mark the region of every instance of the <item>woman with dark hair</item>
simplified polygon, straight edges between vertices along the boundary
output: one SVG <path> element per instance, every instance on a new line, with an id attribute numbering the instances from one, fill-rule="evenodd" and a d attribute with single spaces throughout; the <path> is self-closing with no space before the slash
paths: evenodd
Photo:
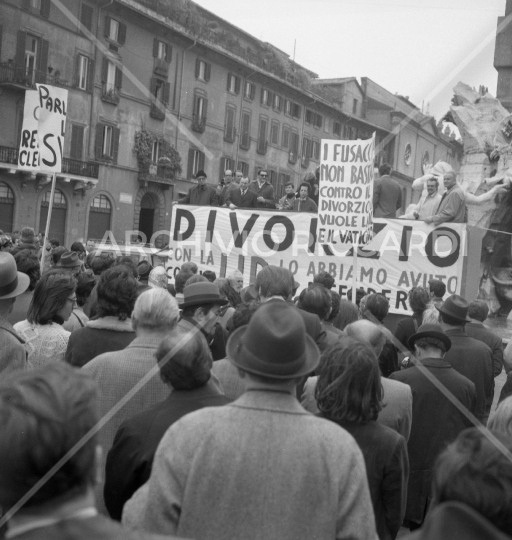
<path id="1" fill-rule="evenodd" d="M 29 367 L 38 367 L 50 362 L 64 360 L 70 334 L 62 326 L 70 316 L 76 301 L 76 280 L 69 273 L 51 273 L 42 277 L 35 287 L 33 297 L 27 315 L 27 319 L 14 325 L 15 330 L 25 341 L 25 346 L 27 350 Z"/>
<path id="2" fill-rule="evenodd" d="M 348 431 L 355 439 L 363 453 L 375 516 L 377 532 L 381 540 L 394 539 L 399 531 L 405 512 L 409 467 L 405 439 L 391 428 L 375 422 L 382 407 L 383 392 L 378 361 L 373 350 L 367 345 L 349 337 L 345 337 L 322 354 L 315 394 L 320 415 L 336 423 Z"/>
<path id="3" fill-rule="evenodd" d="M 430 300 L 430 294 L 426 288 L 418 286 L 411 289 L 408 294 L 409 306 L 413 312 L 412 316 L 405 317 L 398 322 L 395 333 L 395 337 L 406 347 L 408 346 L 408 340 L 417 330 L 423 323 L 423 315 L 429 304 Z"/>
<path id="4" fill-rule="evenodd" d="M 83 308 L 91 294 L 92 291 L 96 284 L 93 272 L 89 270 L 78 275 L 77 280 L 77 287 L 76 292 L 77 300 L 76 305 L 69 319 L 64 323 L 64 328 L 70 332 L 72 332 L 77 329 L 84 327 L 89 320 L 89 317 L 84 313 Z"/>
<path id="5" fill-rule="evenodd" d="M 92 359 L 105 352 L 117 351 L 123 349 L 132 342 L 135 336 L 130 317 L 138 294 L 138 283 L 131 269 L 124 264 L 110 268 L 102 273 L 96 288 L 97 294 L 97 301 L 95 314 L 96 318 L 87 322 L 85 326 L 74 331 L 70 338 L 66 353 L 66 361 L 80 368 Z"/>
<path id="6" fill-rule="evenodd" d="M 346 328 L 345 327 L 359 319 L 359 310 L 357 305 L 346 299 L 340 299 L 338 313 L 335 318 L 333 323 L 336 328 L 342 331 Z"/>
<path id="7" fill-rule="evenodd" d="M 84 261 L 87 255 L 87 252 L 84 245 L 81 242 L 77 241 L 71 245 L 70 251 L 72 252 L 76 252 L 80 260 Z"/>

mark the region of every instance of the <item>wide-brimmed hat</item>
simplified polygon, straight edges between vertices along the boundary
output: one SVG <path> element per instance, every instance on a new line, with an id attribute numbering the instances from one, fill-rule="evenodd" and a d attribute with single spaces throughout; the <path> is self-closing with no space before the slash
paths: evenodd
<path id="1" fill-rule="evenodd" d="M 83 265 L 83 262 L 79 258 L 76 252 L 67 251 L 62 254 L 59 261 L 56 266 L 60 268 L 72 268 Z"/>
<path id="2" fill-rule="evenodd" d="M 467 318 L 469 304 L 466 299 L 459 295 L 454 294 L 445 300 L 441 306 L 435 308 L 441 313 L 463 322 L 471 322 L 471 320 Z"/>
<path id="3" fill-rule="evenodd" d="M 153 269 L 153 267 L 150 262 L 146 260 L 143 260 L 138 263 L 137 268 L 138 273 L 140 279 L 148 279 L 150 273 Z"/>
<path id="4" fill-rule="evenodd" d="M 414 350 L 414 343 L 418 340 L 422 338 L 426 338 L 430 337 L 435 338 L 443 342 L 447 352 L 451 347 L 451 341 L 448 335 L 444 333 L 441 326 L 436 324 L 423 324 L 418 328 L 417 332 L 410 337 L 408 341 L 408 345 L 410 350 Z"/>
<path id="5" fill-rule="evenodd" d="M 184 302 L 179 304 L 179 308 L 182 309 L 189 307 L 198 305 L 211 304 L 225 305 L 229 302 L 220 295 L 219 287 L 216 284 L 208 282 L 197 282 L 185 287 L 183 292 L 184 298 Z"/>
<path id="6" fill-rule="evenodd" d="M 297 309 L 284 302 L 271 302 L 263 305 L 255 312 L 248 325 L 236 329 L 229 339 L 226 347 L 228 359 L 236 366 L 250 373 L 276 379 L 288 379 L 303 376 L 313 372 L 318 365 L 320 357 L 320 351 L 312 338 L 307 334 L 304 322 Z"/>
<path id="7" fill-rule="evenodd" d="M 30 278 L 25 274 L 18 271 L 14 257 L 9 252 L 0 252 L 0 299 L 6 299 L 13 298 L 23 293 L 28 287 L 30 283 Z"/>

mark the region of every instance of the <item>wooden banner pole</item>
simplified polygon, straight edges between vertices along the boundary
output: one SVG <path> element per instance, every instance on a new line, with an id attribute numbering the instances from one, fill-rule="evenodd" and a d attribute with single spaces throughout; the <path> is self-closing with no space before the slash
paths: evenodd
<path id="1" fill-rule="evenodd" d="M 357 282 L 358 260 L 358 246 L 354 244 L 353 249 L 353 266 L 352 271 L 353 269 L 352 276 L 352 301 L 355 305 L 356 303 L 356 290 Z"/>
<path id="2" fill-rule="evenodd" d="M 49 205 L 46 226 L 45 231 L 44 244 L 49 240 L 48 236 L 49 236 L 50 223 L 52 214 L 54 197 L 56 184 L 56 172 L 53 173 L 51 192 Z M 41 276 L 44 270 L 44 265 L 46 253 L 46 245 L 43 246 L 40 268 Z"/>

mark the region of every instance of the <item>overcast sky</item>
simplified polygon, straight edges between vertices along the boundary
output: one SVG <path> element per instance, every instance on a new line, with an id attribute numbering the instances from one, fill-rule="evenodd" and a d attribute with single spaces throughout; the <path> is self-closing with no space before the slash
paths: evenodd
<path id="1" fill-rule="evenodd" d="M 497 74 L 493 62 L 497 17 L 504 15 L 506 0 L 194 0 L 199 4 L 260 39 L 271 43 L 292 56 L 296 39 L 296 61 L 325 78 L 355 76 L 367 76 L 390 91 L 407 96 L 420 108 L 430 103 L 430 113 L 438 118 L 448 111 L 455 84 L 460 80 L 477 88 L 481 84 L 487 86 L 491 94 L 496 95 Z"/>

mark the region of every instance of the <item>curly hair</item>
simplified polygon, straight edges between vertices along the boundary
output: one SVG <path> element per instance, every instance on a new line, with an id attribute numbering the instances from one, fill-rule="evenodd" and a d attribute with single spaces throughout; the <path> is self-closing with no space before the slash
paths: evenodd
<path id="1" fill-rule="evenodd" d="M 97 295 L 98 297 L 96 314 L 100 317 L 113 316 L 117 316 L 121 321 L 125 320 L 131 316 L 138 293 L 137 286 L 137 282 L 133 275 L 132 270 L 125 265 L 121 265 L 110 268 L 102 273 L 97 288 Z"/>
<path id="2" fill-rule="evenodd" d="M 38 282 L 35 287 L 33 297 L 27 313 L 27 320 L 31 323 L 45 325 L 52 322 L 58 311 L 64 307 L 69 297 L 76 289 L 77 284 L 75 279 L 70 273 L 64 272 L 51 272 L 44 275 Z"/>
<path id="3" fill-rule="evenodd" d="M 37 255 L 31 250 L 25 249 L 16 253 L 14 257 L 16 262 L 17 269 L 18 271 L 26 274 L 30 278 L 29 291 L 33 291 L 41 276 L 39 261 Z"/>
<path id="4" fill-rule="evenodd" d="M 96 284 L 94 276 L 90 270 L 89 270 L 78 275 L 77 280 L 77 287 L 76 291 L 77 301 L 77 305 L 82 308 L 85 304 Z"/>
<path id="5" fill-rule="evenodd" d="M 409 305 L 414 312 L 418 311 L 423 313 L 429 305 L 430 299 L 430 295 L 427 289 L 423 287 L 419 286 L 418 287 L 414 287 L 409 291 L 408 296 Z"/>
<path id="6" fill-rule="evenodd" d="M 325 417 L 334 421 L 344 421 L 362 423 L 377 419 L 379 413 L 382 408 L 383 392 L 378 361 L 373 350 L 369 346 L 354 339 L 347 337 L 328 348 L 321 356 L 318 382 L 315 389 L 315 396 L 318 407 Z"/>

